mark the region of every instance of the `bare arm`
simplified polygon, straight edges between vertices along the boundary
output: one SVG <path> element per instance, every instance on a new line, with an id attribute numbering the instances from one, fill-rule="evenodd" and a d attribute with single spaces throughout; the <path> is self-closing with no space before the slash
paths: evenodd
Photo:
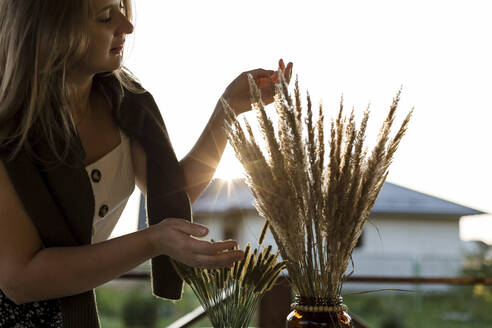
<path id="1" fill-rule="evenodd" d="M 224 129 L 225 114 L 219 99 L 210 119 L 195 145 L 192 149 L 180 162 L 183 169 L 186 183 L 186 190 L 192 204 L 196 201 L 212 179 L 224 151 L 227 142 L 227 138 Z M 265 104 L 270 104 L 273 100 L 273 93 L 270 86 L 270 78 L 276 78 L 276 72 L 269 70 L 257 69 L 240 74 L 226 89 L 223 96 L 235 110 L 237 115 L 250 109 L 250 100 L 249 85 L 247 79 L 247 74 L 252 74 L 262 94 L 262 98 Z M 133 164 L 136 177 L 136 184 L 144 195 L 146 195 L 146 156 L 144 150 L 136 141 L 132 141 L 132 148 Z M 288 82 L 290 79 L 293 64 L 290 63 L 285 67 L 282 60 L 279 60 L 279 67 L 285 75 Z"/>
<path id="2" fill-rule="evenodd" d="M 147 196 L 146 189 L 146 175 L 147 177 L 146 168 L 146 161 L 147 161 L 145 152 L 140 144 L 135 140 L 131 138 L 131 150 L 133 166 L 134 171 L 135 175 L 135 182 L 137 186 L 140 190 L 143 195 Z"/>
<path id="3" fill-rule="evenodd" d="M 186 182 L 188 194 L 192 203 L 197 200 L 212 179 L 221 158 L 227 142 L 227 137 L 224 130 L 225 113 L 219 100 L 207 125 L 196 143 L 192 149 L 180 162 L 183 168 Z M 270 70 L 256 69 L 241 74 L 227 87 L 222 97 L 226 99 L 238 115 L 250 109 L 250 96 L 249 85 L 247 75 L 251 74 L 255 80 L 257 85 L 260 89 L 262 95 L 262 99 L 265 104 L 270 104 L 273 100 L 273 93 L 270 82 L 270 78 L 275 78 L 276 72 Z M 279 68 L 285 72 L 287 80 L 290 80 L 290 76 L 292 69 L 292 62 L 285 67 L 281 59 L 279 63 Z"/>
<path id="4" fill-rule="evenodd" d="M 213 243 L 196 240 L 191 236 L 203 236 L 207 233 L 205 227 L 179 219 L 167 219 L 146 229 L 97 244 L 72 247 L 62 247 L 44 248 L 37 230 L 25 211 L 8 177 L 2 162 L 0 164 L 0 289 L 17 304 L 78 294 L 92 289 L 123 274 L 148 259 L 157 255 L 166 254 L 188 265 L 211 267 L 228 266 L 243 256 L 241 251 L 222 252 L 234 245 L 234 242 Z"/>
<path id="5" fill-rule="evenodd" d="M 187 192 L 192 204 L 196 201 L 212 179 L 224 151 L 227 141 L 227 137 L 224 130 L 225 115 L 221 104 L 218 102 L 210 119 L 204 130 L 193 148 L 180 162 L 183 169 L 187 186 Z"/>

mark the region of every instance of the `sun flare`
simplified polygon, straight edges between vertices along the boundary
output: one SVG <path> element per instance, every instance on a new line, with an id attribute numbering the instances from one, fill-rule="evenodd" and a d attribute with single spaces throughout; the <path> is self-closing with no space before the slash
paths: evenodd
<path id="1" fill-rule="evenodd" d="M 229 145 L 228 145 L 215 173 L 214 178 L 222 179 L 228 181 L 244 177 L 244 171 L 241 165 L 234 155 Z"/>

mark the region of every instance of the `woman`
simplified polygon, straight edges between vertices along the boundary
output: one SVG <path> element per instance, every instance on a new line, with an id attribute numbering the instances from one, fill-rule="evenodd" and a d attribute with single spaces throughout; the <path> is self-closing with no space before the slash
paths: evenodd
<path id="1" fill-rule="evenodd" d="M 200 139 L 186 157 L 178 161 L 173 151 L 158 109 L 153 99 L 121 65 L 124 37 L 132 32 L 130 0 L 43 1 L 29 0 L 1 0 L 0 5 L 0 192 L 0 327 L 99 327 L 93 289 L 125 273 L 148 259 L 152 259 L 152 285 L 155 296 L 179 300 L 182 283 L 169 262 L 169 256 L 191 266 L 224 267 L 243 257 L 242 251 L 229 251 L 236 241 L 212 243 L 195 239 L 207 235 L 206 227 L 191 223 L 190 203 L 194 202 L 212 178 L 226 143 L 223 129 L 224 113 L 219 101 Z M 145 196 L 149 228 L 106 241 L 136 183 Z M 266 103 L 273 101 L 269 80 L 275 77 L 275 71 L 258 69 L 240 74 L 226 89 L 223 95 L 239 114 L 249 108 L 249 94 L 246 73 L 252 74 L 262 90 Z M 292 66 L 290 62 L 284 72 L 290 77 Z"/>

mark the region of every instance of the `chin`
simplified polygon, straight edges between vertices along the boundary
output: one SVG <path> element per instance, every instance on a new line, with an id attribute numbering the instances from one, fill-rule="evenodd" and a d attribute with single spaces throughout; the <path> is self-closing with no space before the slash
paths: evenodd
<path id="1" fill-rule="evenodd" d="M 101 71 L 107 72 L 111 72 L 117 70 L 122 67 L 122 63 L 121 59 L 119 60 L 114 60 L 106 65 L 104 65 L 104 67 Z"/>

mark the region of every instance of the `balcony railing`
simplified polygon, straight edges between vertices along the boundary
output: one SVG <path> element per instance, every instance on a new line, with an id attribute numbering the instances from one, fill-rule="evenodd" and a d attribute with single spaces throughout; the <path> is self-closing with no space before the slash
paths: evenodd
<path id="1" fill-rule="evenodd" d="M 259 315 L 260 327 L 283 327 L 278 323 L 283 323 L 290 309 L 291 293 L 287 278 L 280 278 L 276 286 L 270 291 L 266 293 L 260 305 L 260 311 Z M 492 285 L 492 277 L 481 277 L 477 278 L 469 277 L 404 277 L 382 276 L 352 276 L 347 279 L 347 282 L 354 283 L 389 284 L 424 284 L 465 285 Z M 193 324 L 205 318 L 206 314 L 202 307 L 198 307 L 168 326 L 168 328 L 188 328 Z M 117 278 L 119 279 L 142 280 L 150 280 L 150 273 L 129 273 Z M 354 327 L 364 328 L 369 327 L 356 313 L 350 312 L 353 321 Z M 271 311 L 272 307 L 279 309 L 282 307 L 283 311 Z M 270 323 L 265 324 L 265 320 L 269 320 Z"/>

